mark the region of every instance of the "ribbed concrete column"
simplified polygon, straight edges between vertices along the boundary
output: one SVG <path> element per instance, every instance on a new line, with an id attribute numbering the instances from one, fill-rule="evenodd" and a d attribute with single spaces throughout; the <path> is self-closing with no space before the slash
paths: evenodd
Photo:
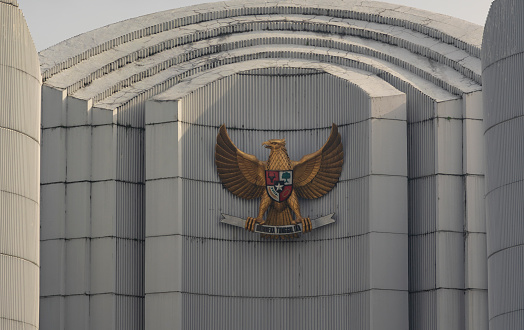
<path id="1" fill-rule="evenodd" d="M 486 23 L 482 48 L 482 58 L 484 97 L 485 136 L 487 149 L 486 186 L 488 249 L 488 282 L 490 330 L 522 329 L 524 322 L 524 174 L 523 166 L 524 162 L 524 74 L 524 22 L 522 18 L 524 14 L 524 3 L 519 0 L 498 0 L 493 3 Z"/>
<path id="2" fill-rule="evenodd" d="M 37 54 L 24 18 L 16 0 L 0 0 L 0 329 L 38 329 L 39 305 L 39 204 L 40 126 L 40 93 L 41 79 Z"/>

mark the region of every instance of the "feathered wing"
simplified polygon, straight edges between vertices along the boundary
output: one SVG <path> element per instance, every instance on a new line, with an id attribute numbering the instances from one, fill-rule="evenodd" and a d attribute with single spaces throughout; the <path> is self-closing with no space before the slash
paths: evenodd
<path id="1" fill-rule="evenodd" d="M 299 197 L 310 199 L 318 198 L 324 195 L 331 190 L 338 181 L 342 170 L 343 160 L 343 151 L 340 134 L 337 126 L 333 123 L 331 133 L 328 140 L 320 150 L 305 156 L 299 162 L 292 162 L 293 168 L 293 187 Z"/>
<path id="2" fill-rule="evenodd" d="M 226 188 L 235 195 L 242 198 L 249 199 L 257 198 L 261 197 L 265 189 L 265 162 L 261 162 L 253 155 L 248 154 L 241 151 L 235 146 L 229 137 L 224 124 L 222 125 L 217 136 L 217 142 L 215 148 L 215 161 L 220 179 Z"/>

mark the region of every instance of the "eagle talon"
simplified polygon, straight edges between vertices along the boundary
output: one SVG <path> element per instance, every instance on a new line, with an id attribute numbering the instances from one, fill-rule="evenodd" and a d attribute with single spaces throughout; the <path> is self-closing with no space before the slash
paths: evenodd
<path id="1" fill-rule="evenodd" d="M 252 217 L 248 217 L 245 225 L 245 229 L 249 231 L 254 232 L 255 230 L 256 221 L 257 219 Z"/>
<path id="2" fill-rule="evenodd" d="M 303 224 L 302 229 L 303 233 L 306 233 L 311 231 L 312 230 L 312 226 L 310 218 L 301 218 L 297 220 L 299 222 Z"/>
<path id="3" fill-rule="evenodd" d="M 257 223 L 262 225 L 265 224 L 266 221 L 262 218 L 258 218 L 248 217 L 245 225 L 245 229 L 254 233 L 256 226 Z"/>

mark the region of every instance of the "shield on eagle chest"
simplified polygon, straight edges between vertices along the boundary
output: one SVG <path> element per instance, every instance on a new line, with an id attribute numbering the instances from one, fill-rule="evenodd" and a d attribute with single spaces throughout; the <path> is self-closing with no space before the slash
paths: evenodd
<path id="1" fill-rule="evenodd" d="M 265 170 L 266 190 L 268 194 L 271 199 L 277 202 L 283 202 L 287 200 L 290 196 L 292 192 L 293 188 L 293 171 L 291 170 L 282 171 L 272 170 Z"/>

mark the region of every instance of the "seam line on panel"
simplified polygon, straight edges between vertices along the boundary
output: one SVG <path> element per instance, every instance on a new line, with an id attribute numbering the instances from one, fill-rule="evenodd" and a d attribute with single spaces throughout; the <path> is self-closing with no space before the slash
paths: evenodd
<path id="1" fill-rule="evenodd" d="M 54 238 L 40 239 L 40 242 L 64 241 L 85 240 L 92 240 L 113 238 L 113 239 L 139 242 L 144 242 L 146 238 L 132 238 L 128 237 L 110 236 L 95 236 L 97 237 L 90 236 L 88 237 L 84 236 L 82 237 L 62 237 Z"/>
<path id="2" fill-rule="evenodd" d="M 179 290 L 173 291 L 151 292 L 144 294 L 147 295 L 163 294 L 176 293 L 194 295 L 202 296 L 215 297 L 233 298 L 248 299 L 303 299 L 318 298 L 327 297 L 346 296 L 365 293 L 373 291 L 403 292 L 408 292 L 408 290 L 393 289 L 373 288 L 352 292 L 320 295 L 310 296 L 240 296 L 224 295 L 204 293 L 200 293 L 184 291 Z"/>
<path id="3" fill-rule="evenodd" d="M 485 136 L 487 133 L 487 132 L 496 127 L 500 125 L 504 124 L 513 120 L 519 119 L 523 117 L 524 117 L 524 115 L 518 115 L 504 120 L 493 125 L 486 129 L 485 130 L 483 135 Z"/>
<path id="4" fill-rule="evenodd" d="M 3 129 L 7 131 L 11 131 L 27 137 L 28 138 L 34 141 L 39 145 L 40 145 L 40 141 L 32 137 L 26 133 L 23 132 L 18 130 L 6 127 L 0 126 L 0 129 Z"/>
<path id="5" fill-rule="evenodd" d="M 145 239 L 152 238 L 157 238 L 177 236 L 184 238 L 203 240 L 221 241 L 234 242 L 259 243 L 270 244 L 276 243 L 297 244 L 302 243 L 331 241 L 347 239 L 361 237 L 371 234 L 385 234 L 407 236 L 409 235 L 406 233 L 383 232 L 377 231 L 370 231 L 365 233 L 361 234 L 332 238 L 322 239 L 308 239 L 291 241 L 291 240 L 280 241 L 270 240 L 252 240 L 232 239 L 228 239 L 212 237 L 202 237 L 176 233 L 178 234 L 155 235 L 147 236 L 146 235 Z M 243 228 L 237 227 L 239 229 Z"/>
<path id="6" fill-rule="evenodd" d="M 60 181 L 41 183 L 40 185 L 42 186 L 58 184 L 65 184 L 86 183 L 91 183 L 110 182 L 122 183 L 140 185 L 145 185 L 145 183 L 141 181 L 137 182 L 123 180 L 111 179 L 106 179 L 104 180 L 89 180 L 69 181 Z"/>
<path id="7" fill-rule="evenodd" d="M 146 129 L 143 127 L 138 127 L 126 125 L 124 125 L 117 123 L 107 123 L 105 124 L 93 124 L 73 125 L 69 126 L 67 125 L 63 125 L 47 127 L 42 127 L 41 130 L 49 130 L 61 128 L 63 129 L 80 128 L 91 128 L 96 127 L 113 126 L 120 127 L 128 129 L 133 129 L 141 131 L 143 131 Z"/>
<path id="8" fill-rule="evenodd" d="M 412 177 L 408 177 L 408 181 L 413 181 L 421 179 L 429 178 L 439 176 L 446 176 L 463 177 L 467 178 L 468 177 L 473 177 L 484 178 L 485 176 L 485 174 L 478 174 L 468 173 L 458 174 L 438 173 L 433 173 L 435 174 L 431 174 L 422 176 Z"/>
<path id="9" fill-rule="evenodd" d="M 465 121 L 465 120 L 478 121 L 483 122 L 483 119 L 474 118 L 464 117 L 453 117 L 447 118 L 449 117 L 434 116 L 430 116 L 432 117 L 424 119 L 417 121 L 408 121 L 408 125 L 423 123 L 432 121 L 438 119 L 446 120 L 450 120 Z"/>
<path id="10" fill-rule="evenodd" d="M 34 265 L 38 268 L 40 268 L 40 266 L 36 263 L 35 262 L 28 259 L 17 256 L 12 255 L 4 253 L 0 253 L 0 256 L 3 256 L 18 259 L 29 263 Z"/>
<path id="11" fill-rule="evenodd" d="M 1 64 L 0 62 L 0 66 L 1 66 L 13 69 L 14 70 L 19 71 L 31 77 L 37 81 L 40 86 L 42 84 L 39 78 L 35 77 L 34 75 L 19 68 L 4 64 Z"/>
<path id="12" fill-rule="evenodd" d="M 102 293 L 87 293 L 67 294 L 57 294 L 45 295 L 41 295 L 40 298 L 51 298 L 60 297 L 65 298 L 69 297 L 88 296 L 88 297 L 104 295 L 112 295 L 122 297 L 140 298 L 144 299 L 144 295 L 138 295 L 126 294 L 111 292 L 106 292 Z"/>
<path id="13" fill-rule="evenodd" d="M 485 197 L 486 197 L 492 193 L 498 190 L 506 187 L 509 186 L 520 183 L 524 182 L 524 179 L 522 179 L 508 183 L 502 185 L 494 188 L 491 190 L 487 192 L 486 191 Z"/>
<path id="14" fill-rule="evenodd" d="M 452 233 L 461 234 L 465 234 L 465 232 L 463 231 L 444 230 L 436 230 L 431 232 L 416 234 L 408 234 L 409 237 L 413 237 L 424 236 L 439 233 Z M 485 234 L 484 232 L 483 234 Z"/>
<path id="15" fill-rule="evenodd" d="M 496 318 L 504 315 L 509 314 L 516 312 L 524 311 L 524 308 L 519 308 L 521 309 L 517 309 L 510 311 L 501 313 L 497 315 L 490 318 L 489 321 L 490 321 Z"/>
<path id="16" fill-rule="evenodd" d="M 37 329 L 39 328 L 35 325 L 31 323 L 25 321 L 14 319 L 9 318 L 2 316 L 0 316 L 0 319 L 4 319 L 10 321 L 12 321 L 20 323 L 29 325 Z"/>
<path id="17" fill-rule="evenodd" d="M 449 290 L 462 291 L 466 291 L 466 289 L 464 288 L 459 288 L 443 287 L 440 287 L 436 288 L 422 290 L 412 291 L 410 289 L 409 294 L 423 293 L 432 292 L 440 290 Z M 486 290 L 487 292 L 487 289 Z"/>
<path id="18" fill-rule="evenodd" d="M 488 255 L 488 259 L 497 254 L 504 251 L 515 248 L 519 248 L 523 246 L 524 246 L 524 243 L 520 243 L 520 244 L 513 245 L 496 251 Z"/>
<path id="19" fill-rule="evenodd" d="M 0 189 L 0 192 L 2 192 L 10 194 L 24 198 L 29 200 L 33 202 L 38 206 L 39 204 L 40 203 L 31 198 L 24 195 L 23 195 L 9 191 Z"/>
<path id="20" fill-rule="evenodd" d="M 279 130 L 275 129 L 263 129 L 253 128 L 225 127 L 229 130 L 234 131 L 244 131 L 267 132 L 296 132 L 309 131 L 324 130 L 331 129 L 331 126 L 324 127 L 307 128 L 299 129 L 283 129 Z M 146 126 L 152 126 L 166 124 L 174 123 L 178 123 L 187 124 L 193 126 L 219 129 L 220 126 L 209 125 L 193 123 L 180 120 L 170 121 L 146 124 Z M 359 121 L 337 125 L 338 128 L 359 124 L 367 121 L 374 120 L 384 120 L 393 121 L 406 122 L 406 120 L 398 119 L 386 118 L 374 117 L 370 117 Z"/>
<path id="21" fill-rule="evenodd" d="M 148 182 L 164 180 L 168 180 L 179 179 L 183 180 L 199 182 L 203 183 L 218 184 L 222 185 L 224 183 L 217 181 L 202 180 L 200 179 L 188 178 L 180 176 L 175 176 L 173 177 L 166 177 L 151 179 L 146 179 L 145 181 L 146 185 Z M 378 176 L 387 177 L 406 178 L 408 177 L 404 175 L 392 174 L 370 174 L 366 175 L 349 179 L 338 180 L 337 184 L 361 179 L 373 176 L 377 177 Z"/>
<path id="22" fill-rule="evenodd" d="M 12 3 L 7 3 L 3 1 L 0 1 L 0 4 L 13 6 L 14 7 L 19 9 L 19 6 Z M 4 317 L 0 317 L 1 318 L 2 318 Z"/>
<path id="23" fill-rule="evenodd" d="M 459 177 L 463 177 L 467 175 L 465 174 L 461 174 L 443 173 L 439 172 L 439 173 L 430 174 L 421 176 L 413 177 L 409 177 L 408 175 L 408 181 L 413 181 L 415 180 L 429 178 L 439 176 L 446 176 Z M 472 174 L 475 176 L 484 176 L 482 175 Z"/>
<path id="24" fill-rule="evenodd" d="M 499 59 L 482 69 L 482 74 L 483 74 L 485 70 L 498 63 L 513 57 L 520 56 L 518 55 L 524 54 L 522 51 L 517 53 L 509 55 Z"/>

